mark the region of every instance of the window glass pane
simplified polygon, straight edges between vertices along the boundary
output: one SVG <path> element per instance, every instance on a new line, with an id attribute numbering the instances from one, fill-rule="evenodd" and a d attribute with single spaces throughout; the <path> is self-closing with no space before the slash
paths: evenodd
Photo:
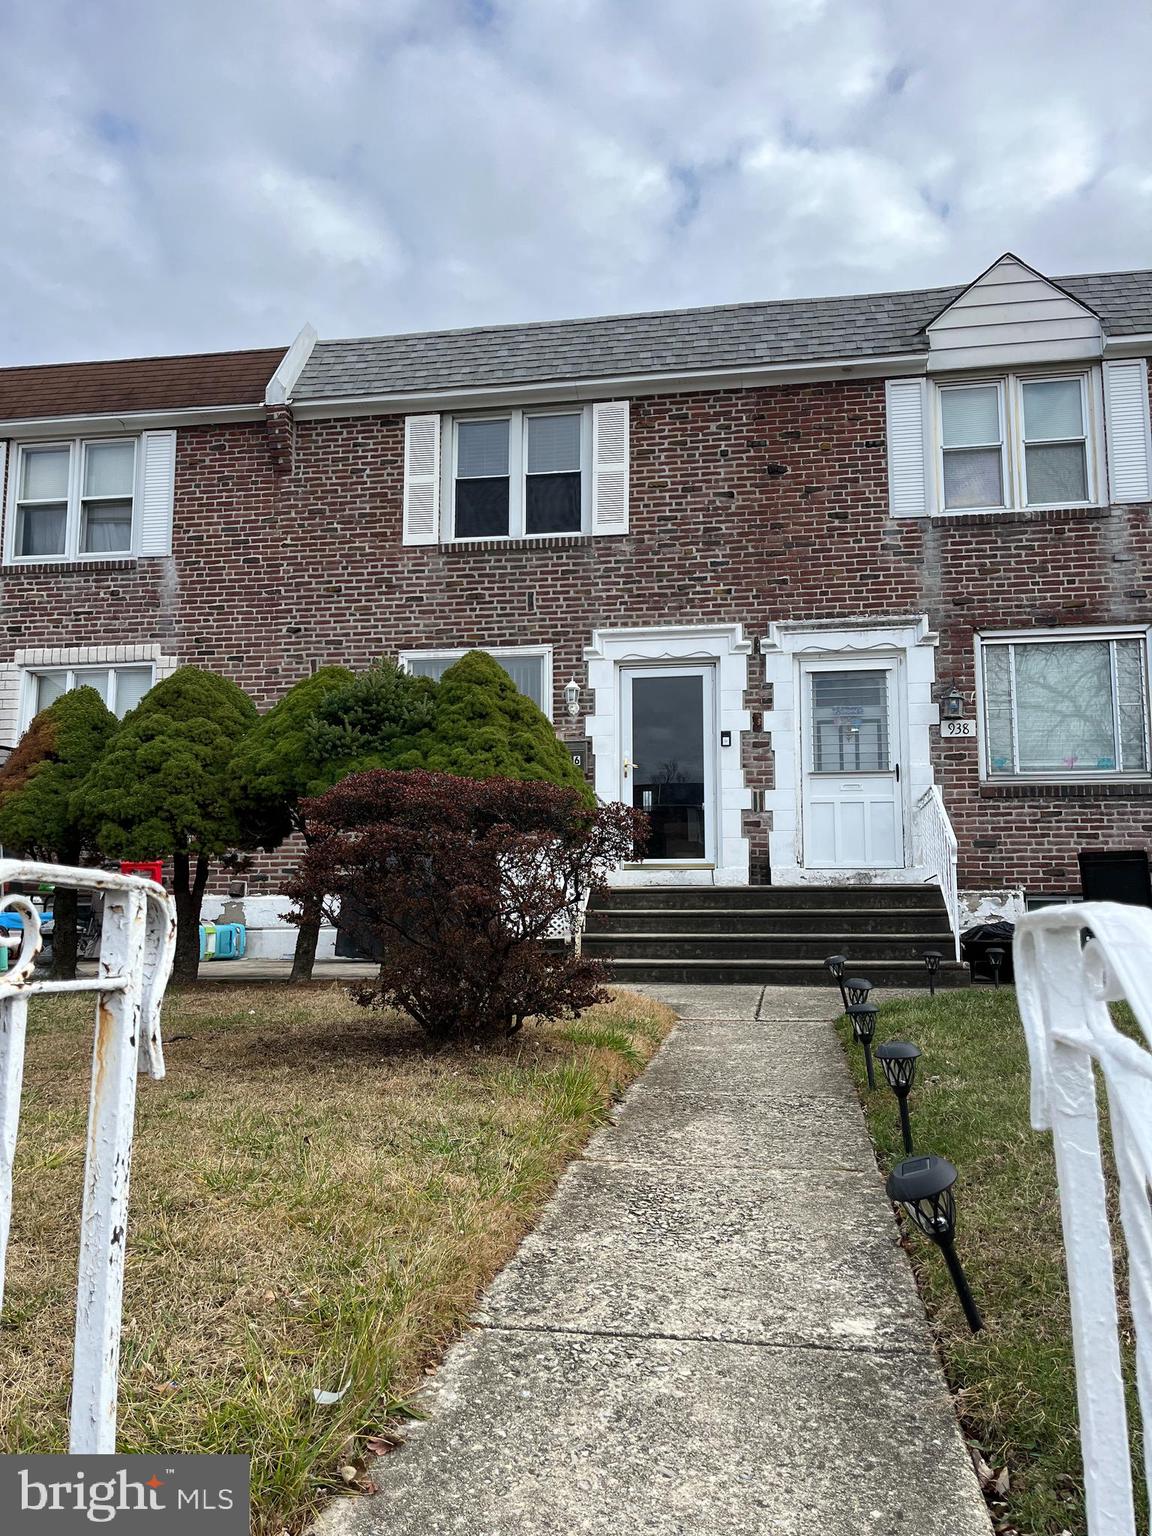
<path id="1" fill-rule="evenodd" d="M 888 744 L 888 675 L 886 671 L 867 671 L 854 669 L 841 672 L 815 672 L 811 674 L 812 704 L 812 756 L 814 772 L 861 772 L 886 770 L 890 767 Z"/>
<path id="2" fill-rule="evenodd" d="M 457 458 L 456 475 L 461 478 L 488 476 L 506 476 L 508 472 L 508 447 L 509 425 L 507 420 L 460 421 L 457 426 Z"/>
<path id="3" fill-rule="evenodd" d="M 519 691 L 538 705 L 545 713 L 549 712 L 550 702 L 543 698 L 544 660 L 542 656 L 516 656 L 495 654 L 494 658 L 509 676 Z"/>
<path id="4" fill-rule="evenodd" d="M 1120 767 L 1125 771 L 1146 771 L 1148 766 L 1146 720 L 1146 688 L 1144 672 L 1144 641 L 1128 640 L 1115 642 L 1121 754 Z"/>
<path id="5" fill-rule="evenodd" d="M 1080 380 L 1072 379 L 1027 382 L 1023 384 L 1025 435 L 1027 440 L 1076 438 L 1083 436 L 1082 393 Z"/>
<path id="6" fill-rule="evenodd" d="M 983 654 L 987 744 L 989 766 L 992 773 L 1012 773 L 1015 769 L 1013 755 L 1011 685 L 1010 680 L 1010 654 L 1007 646 L 993 645 L 984 648 Z"/>
<path id="7" fill-rule="evenodd" d="M 138 669 L 118 669 L 115 674 L 114 711 L 120 719 L 138 704 L 152 686 L 152 676 L 150 667 Z"/>
<path id="8" fill-rule="evenodd" d="M 1001 454 L 999 448 L 989 449 L 976 449 L 946 450 L 944 454 L 944 482 L 945 504 L 946 508 L 997 507 L 1003 504 L 1001 473 Z"/>
<path id="9" fill-rule="evenodd" d="M 72 673 L 72 687 L 86 686 L 95 689 L 107 705 L 109 698 L 109 673 L 107 667 L 97 669 L 78 669 Z"/>
<path id="10" fill-rule="evenodd" d="M 1069 444 L 1027 445 L 1025 450 L 1028 503 L 1034 506 L 1088 500 L 1085 447 L 1082 442 Z"/>
<path id="11" fill-rule="evenodd" d="M 43 449 L 24 449 L 22 457 L 23 467 L 21 499 L 28 500 L 64 501 L 67 497 L 70 450 L 66 448 L 47 448 Z"/>
<path id="12" fill-rule="evenodd" d="M 16 555 L 24 557 L 40 557 L 63 554 L 65 545 L 66 515 L 66 505 L 55 505 L 24 506 L 19 510 L 16 544 Z"/>
<path id="13" fill-rule="evenodd" d="M 85 452 L 84 494 L 89 497 L 102 496 L 131 497 L 133 488 L 135 456 L 135 445 L 129 442 L 87 444 Z"/>
<path id="14" fill-rule="evenodd" d="M 509 532 L 509 486 L 507 477 L 469 480 L 459 479 L 456 483 L 455 534 L 459 538 L 507 536 Z"/>
<path id="15" fill-rule="evenodd" d="M 101 501 L 84 504 L 81 533 L 81 550 L 86 553 L 123 552 L 131 549 L 132 522 L 132 501 Z"/>
<path id="16" fill-rule="evenodd" d="M 579 414 L 537 416 L 527 418 L 527 470 L 529 474 L 571 472 L 578 472 L 580 468 L 580 438 L 581 418 Z"/>
<path id="17" fill-rule="evenodd" d="M 33 713 L 39 713 L 67 691 L 67 673 L 62 671 L 42 673 L 34 676 L 33 705 Z"/>
<path id="18" fill-rule="evenodd" d="M 983 385 L 963 388 L 951 388 L 940 391 L 944 446 L 963 446 L 981 444 L 995 444 L 1000 442 L 999 407 L 999 391 L 996 385 Z"/>
<path id="19" fill-rule="evenodd" d="M 1112 704 L 1110 649 L 1107 641 L 1018 644 L 1015 649 L 1017 728 L 1020 770 L 1024 772 L 1070 772 L 1080 769 L 1094 770 L 1116 768 Z"/>
<path id="20" fill-rule="evenodd" d="M 458 657 L 441 657 L 433 658 L 425 657 L 409 656 L 404 659 L 411 675 L 429 677 L 438 681 L 443 674 L 453 663 Z"/>
<path id="21" fill-rule="evenodd" d="M 577 474 L 529 475 L 526 480 L 525 493 L 525 529 L 528 534 L 579 532 L 581 528 L 581 475 Z"/>

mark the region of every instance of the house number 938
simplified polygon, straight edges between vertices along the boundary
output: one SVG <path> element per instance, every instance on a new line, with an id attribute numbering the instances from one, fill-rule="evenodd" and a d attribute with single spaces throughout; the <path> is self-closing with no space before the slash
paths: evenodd
<path id="1" fill-rule="evenodd" d="M 943 719 L 941 723 L 941 738 L 945 740 L 954 739 L 975 739 L 977 735 L 977 724 L 975 719 Z"/>

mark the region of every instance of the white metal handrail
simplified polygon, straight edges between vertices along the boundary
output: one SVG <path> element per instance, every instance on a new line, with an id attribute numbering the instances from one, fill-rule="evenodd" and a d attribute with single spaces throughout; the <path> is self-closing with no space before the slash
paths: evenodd
<path id="1" fill-rule="evenodd" d="M 1139 1407 L 1143 1428 L 1152 1426 L 1152 1144 L 1152 1053 L 1113 1025 L 1107 1003 L 1128 1001 L 1147 1045 L 1152 1046 L 1152 911 L 1109 903 L 1085 903 L 1044 909 L 1021 917 L 1014 936 L 1014 977 L 1031 1063 L 1031 1118 L 1034 1129 L 1052 1131 L 1058 1179 L 1071 1312 L 1089 1536 L 1136 1536 L 1131 1460 L 1119 1339 L 1115 1273 L 1097 1114 L 1096 1072 L 1104 1079 L 1119 1189 L 1119 1212 L 1128 1255 L 1129 1297 L 1134 1329 Z M 1145 1467 L 1152 1494 L 1152 1457 Z"/>
<path id="2" fill-rule="evenodd" d="M 942 892 L 953 936 L 954 958 L 960 959 L 960 928 L 957 866 L 958 843 L 938 786 L 932 784 L 913 806 L 912 822 L 914 863 L 919 868 L 925 868 L 938 883 Z"/>
<path id="3" fill-rule="evenodd" d="M 15 893 L 0 898 L 0 908 L 21 915 L 22 941 L 14 966 L 0 977 L 0 1310 L 12 1206 L 12 1176 L 19 1121 L 29 997 L 55 993 L 96 992 L 97 1001 L 80 1238 L 69 1450 L 77 1454 L 114 1452 L 127 1209 L 137 1072 L 164 1077 L 159 1011 L 174 959 L 177 919 L 172 899 L 158 884 L 139 877 L 0 858 L 0 885 L 19 883 L 102 891 L 105 897 L 98 975 L 73 981 L 36 980 L 33 969 L 41 947 L 40 915 L 29 898 Z"/>

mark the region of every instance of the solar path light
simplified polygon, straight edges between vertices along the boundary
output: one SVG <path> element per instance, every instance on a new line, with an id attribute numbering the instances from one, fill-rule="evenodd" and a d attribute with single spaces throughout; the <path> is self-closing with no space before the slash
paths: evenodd
<path id="1" fill-rule="evenodd" d="M 994 987 L 999 989 L 1001 969 L 1005 956 L 1004 948 L 997 946 L 991 946 L 986 949 L 985 954 L 992 971 Z"/>
<path id="2" fill-rule="evenodd" d="M 824 965 L 838 985 L 841 994 L 843 1006 L 847 1010 L 848 1002 L 843 983 L 844 974 L 847 963 L 847 956 L 836 954 L 826 958 Z"/>
<path id="3" fill-rule="evenodd" d="M 876 1028 L 877 1006 L 867 1002 L 849 1005 L 848 1014 L 852 1023 L 854 1039 L 863 1046 L 867 1077 L 869 1089 L 874 1090 L 876 1086 L 871 1050 Z"/>
<path id="4" fill-rule="evenodd" d="M 873 985 L 868 979 L 858 978 L 847 978 L 843 983 L 843 989 L 845 993 L 849 1009 L 853 1006 L 867 1003 Z"/>
<path id="5" fill-rule="evenodd" d="M 940 968 L 942 957 L 941 952 L 934 950 L 924 951 L 922 957 L 927 971 L 930 991 L 930 996 L 934 996 L 935 992 L 936 979 Z"/>
<path id="6" fill-rule="evenodd" d="M 908 1105 L 908 1098 L 914 1083 L 917 1061 L 922 1054 L 920 1048 L 913 1043 L 902 1041 L 887 1041 L 876 1047 L 876 1058 L 880 1061 L 887 1083 L 898 1099 L 903 1145 L 906 1156 L 912 1156 L 913 1146 Z"/>
<path id="7" fill-rule="evenodd" d="M 929 1155 L 904 1159 L 891 1170 L 885 1187 L 889 1199 L 901 1206 L 921 1232 L 941 1249 L 963 1311 L 972 1333 L 979 1332 L 983 1323 L 955 1249 L 956 1209 L 953 1190 L 957 1177 L 956 1167 L 942 1157 Z"/>

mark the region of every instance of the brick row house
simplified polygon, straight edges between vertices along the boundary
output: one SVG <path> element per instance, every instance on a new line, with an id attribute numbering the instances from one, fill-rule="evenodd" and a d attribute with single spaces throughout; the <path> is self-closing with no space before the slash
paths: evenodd
<path id="1" fill-rule="evenodd" d="M 390 655 L 435 676 L 468 647 L 490 650 L 571 742 L 599 796 L 644 806 L 654 823 L 647 859 L 615 872 L 618 889 L 791 891 L 934 889 L 953 929 L 970 916 L 1078 894 L 1080 850 L 1147 848 L 1152 830 L 1149 697 L 1152 271 L 1050 279 L 1007 254 L 968 286 L 355 340 L 318 340 L 309 327 L 285 350 L 0 370 L 0 437 L 7 443 L 0 607 L 0 744 L 12 744 L 35 710 L 71 684 L 93 681 L 121 714 L 170 668 L 188 662 L 231 674 L 265 706 L 313 666 Z"/>

